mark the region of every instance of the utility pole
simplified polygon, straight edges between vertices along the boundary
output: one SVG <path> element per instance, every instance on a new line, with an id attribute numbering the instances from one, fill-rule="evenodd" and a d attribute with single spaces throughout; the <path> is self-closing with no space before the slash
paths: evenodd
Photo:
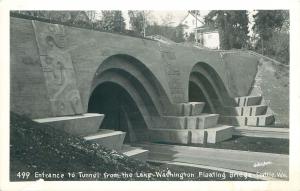
<path id="1" fill-rule="evenodd" d="M 146 37 L 146 14 L 144 10 L 143 13 L 143 37 Z"/>
<path id="2" fill-rule="evenodd" d="M 195 35 L 196 45 L 198 42 L 198 37 L 197 24 L 197 12 L 195 11 L 196 24 L 195 31 Z"/>
<path id="3" fill-rule="evenodd" d="M 262 43 L 262 55 L 264 55 L 264 41 L 265 40 L 261 39 Z"/>
<path id="4" fill-rule="evenodd" d="M 198 33 L 197 29 L 198 25 L 198 13 L 200 16 L 200 12 L 197 10 L 191 10 L 193 11 L 188 11 L 188 13 L 195 17 L 196 21 L 195 22 L 196 26 L 195 27 L 195 40 L 197 44 L 198 42 Z"/>

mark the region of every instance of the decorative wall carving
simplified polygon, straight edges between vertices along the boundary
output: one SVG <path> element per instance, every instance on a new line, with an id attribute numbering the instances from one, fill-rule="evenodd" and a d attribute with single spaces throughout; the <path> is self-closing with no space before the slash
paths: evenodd
<path id="1" fill-rule="evenodd" d="M 76 80 L 75 73 L 70 54 L 65 50 L 66 44 L 67 43 L 64 28 L 63 26 L 54 24 L 50 25 L 35 21 L 32 21 L 35 32 L 37 44 L 39 49 L 40 58 L 42 70 L 44 74 L 47 89 L 49 98 L 51 105 L 51 109 L 54 116 L 58 116 L 79 114 L 83 113 L 83 109 L 80 95 L 76 84 Z"/>

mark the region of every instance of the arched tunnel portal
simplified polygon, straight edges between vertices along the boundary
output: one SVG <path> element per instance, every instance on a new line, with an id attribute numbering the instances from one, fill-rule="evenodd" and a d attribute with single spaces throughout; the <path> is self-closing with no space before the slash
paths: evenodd
<path id="1" fill-rule="evenodd" d="M 190 73 L 188 91 L 189 98 L 189 102 L 205 102 L 205 106 L 203 112 L 208 113 L 223 113 L 223 107 L 227 105 L 232 105 L 232 100 L 229 95 L 227 91 L 223 82 L 217 73 L 212 67 L 205 63 L 201 62 L 195 64 Z"/>
<path id="2" fill-rule="evenodd" d="M 155 121 L 165 109 L 164 108 L 166 104 L 170 104 L 168 98 L 160 84 L 148 68 L 146 68 L 139 60 L 127 55 L 116 55 L 105 60 L 100 66 L 95 75 L 92 85 L 88 107 L 88 112 L 105 114 L 105 117 L 99 129 L 109 129 L 122 131 L 126 132 L 125 142 L 130 142 L 147 141 L 149 137 L 147 131 L 155 125 Z"/>
<path id="3" fill-rule="evenodd" d="M 125 137 L 125 142 L 135 142 L 138 138 L 136 134 L 137 131 L 142 132 L 142 131 L 147 132 L 147 126 L 144 119 L 142 114 L 139 109 L 136 102 L 123 86 L 113 82 L 104 82 L 96 87 L 91 96 L 89 102 L 89 112 L 96 113 L 101 113 L 106 115 L 99 129 L 108 129 L 122 131 L 127 133 Z"/>

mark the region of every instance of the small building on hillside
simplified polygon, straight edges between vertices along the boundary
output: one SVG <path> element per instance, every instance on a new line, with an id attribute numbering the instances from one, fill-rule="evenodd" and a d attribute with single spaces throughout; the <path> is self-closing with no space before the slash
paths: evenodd
<path id="1" fill-rule="evenodd" d="M 188 38 L 190 34 L 195 32 L 195 28 L 199 27 L 203 25 L 204 25 L 204 23 L 203 18 L 202 18 L 199 16 L 197 16 L 190 12 L 188 12 L 186 16 L 178 23 L 178 27 L 179 25 L 183 26 L 184 34 L 185 38 Z"/>
<path id="2" fill-rule="evenodd" d="M 194 29 L 196 35 L 195 37 L 198 43 L 202 45 L 204 47 L 212 49 L 220 49 L 220 39 L 218 29 L 206 26 L 202 26 Z"/>
<path id="3" fill-rule="evenodd" d="M 194 35 L 195 40 L 196 44 L 201 45 L 199 46 L 207 48 L 212 49 L 218 49 L 220 48 L 220 44 L 219 35 L 218 29 L 210 27 L 205 25 L 203 17 L 199 16 L 200 15 L 197 16 L 191 12 L 189 11 L 186 16 L 182 19 L 178 25 L 182 25 L 183 26 L 184 34 L 186 40 L 188 39 L 190 35 Z"/>

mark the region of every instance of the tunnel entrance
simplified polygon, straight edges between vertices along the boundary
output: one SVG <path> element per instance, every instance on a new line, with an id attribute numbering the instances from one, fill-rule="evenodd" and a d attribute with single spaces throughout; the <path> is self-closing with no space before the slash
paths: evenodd
<path id="1" fill-rule="evenodd" d="M 200 87 L 198 86 L 194 83 L 190 81 L 189 84 L 189 102 L 205 102 L 205 105 L 203 111 L 205 113 L 212 113 L 212 109 L 210 107 L 208 103 L 208 101 Z"/>
<path id="2" fill-rule="evenodd" d="M 224 107 L 234 105 L 234 100 L 230 97 L 223 81 L 221 78 L 212 66 L 206 63 L 202 62 L 197 62 L 191 70 L 189 78 L 189 91 L 188 93 L 190 102 L 205 102 L 205 106 L 203 112 L 208 113 L 213 113 L 224 114 Z"/>
<path id="3" fill-rule="evenodd" d="M 105 117 L 99 129 L 108 129 L 126 132 L 126 134 L 124 142 L 127 143 L 137 142 L 139 140 L 140 136 L 147 127 L 144 120 L 142 115 L 137 107 L 136 103 L 125 89 L 121 86 L 115 83 L 111 82 L 106 82 L 97 86 L 91 94 L 88 106 L 88 112 L 105 114 Z"/>

